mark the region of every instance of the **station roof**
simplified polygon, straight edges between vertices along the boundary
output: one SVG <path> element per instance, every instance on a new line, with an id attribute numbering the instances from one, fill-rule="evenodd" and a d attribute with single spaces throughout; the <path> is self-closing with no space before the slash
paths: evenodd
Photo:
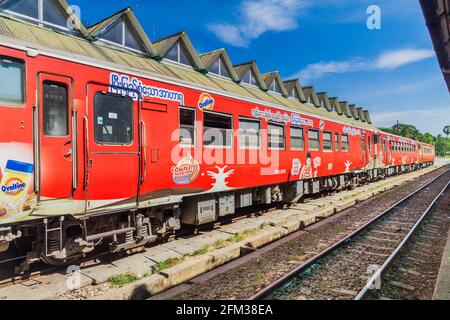
<path id="1" fill-rule="evenodd" d="M 318 98 L 321 105 L 321 107 L 325 108 L 327 111 L 332 112 L 333 110 L 333 108 L 329 100 L 328 95 L 326 92 L 320 92 L 322 93 L 317 93 Z"/>
<path id="2" fill-rule="evenodd" d="M 294 91 L 296 92 L 297 96 L 301 102 L 305 102 L 306 100 L 305 95 L 304 93 L 299 79 L 294 79 L 292 80 L 288 80 L 284 81 L 284 85 L 287 90 L 290 94 Z"/>
<path id="3" fill-rule="evenodd" d="M 223 58 L 226 64 L 230 66 L 231 62 L 224 48 L 199 56 L 191 42 L 186 32 L 181 32 L 154 42 L 148 41 L 131 9 L 127 8 L 96 24 L 87 30 L 88 36 L 78 36 L 70 33 L 60 32 L 0 13 L 0 43 L 14 43 L 26 48 L 31 48 L 52 54 L 56 54 L 88 63 L 101 64 L 115 69 L 120 68 L 126 72 L 168 81 L 175 81 L 181 85 L 191 85 L 198 86 L 202 90 L 225 94 L 264 105 L 287 107 L 298 111 L 347 124 L 377 131 L 375 127 L 361 121 L 340 115 L 335 107 L 330 111 L 320 107 L 320 103 L 314 88 L 310 87 L 302 88 L 298 80 L 291 80 L 283 82 L 279 73 L 265 75 L 266 80 L 273 78 L 279 80 L 280 88 L 284 88 L 285 96 L 268 91 L 267 85 L 255 61 L 236 65 L 229 71 L 233 79 L 222 78 L 209 74 L 207 68 L 219 56 Z M 131 52 L 123 48 L 119 48 L 94 40 L 105 28 L 119 17 L 125 17 L 130 20 L 130 25 L 138 31 L 143 42 L 147 42 L 149 53 L 152 57 Z M 190 56 L 193 63 L 192 67 L 182 65 L 163 59 L 168 52 L 177 43 L 181 44 Z M 258 86 L 250 86 L 239 83 L 247 71 L 252 72 L 256 79 Z M 291 89 L 295 89 L 299 99 L 287 98 Z M 314 104 L 302 103 L 308 100 Z"/>
<path id="4" fill-rule="evenodd" d="M 275 80 L 281 92 L 280 93 L 285 97 L 289 97 L 289 94 L 285 87 L 280 74 L 278 71 L 274 71 L 276 72 L 272 72 L 264 74 L 262 76 L 265 82 L 267 88 L 269 89 L 273 82 Z"/>
<path id="5" fill-rule="evenodd" d="M 153 45 L 139 22 L 133 12 L 130 8 L 126 8 L 117 13 L 95 24 L 88 29 L 89 34 L 92 39 L 101 39 L 103 35 L 107 34 L 115 24 L 121 21 L 121 19 L 124 19 L 125 27 L 129 32 L 133 34 L 135 33 L 138 38 L 139 44 L 144 50 L 147 55 L 153 58 L 159 58 L 159 54 L 154 45 Z"/>
<path id="6" fill-rule="evenodd" d="M 450 92 L 450 0 L 419 0 L 420 2 L 425 19 L 433 44 L 441 70 L 443 74 L 449 90 Z"/>
<path id="7" fill-rule="evenodd" d="M 223 62 L 226 66 L 228 74 L 229 72 L 230 77 L 233 81 L 238 82 L 240 81 L 239 77 L 235 70 L 227 53 L 225 49 L 221 49 L 215 50 L 207 53 L 201 54 L 200 53 L 200 58 L 203 63 L 205 68 L 209 70 L 214 63 L 219 59 L 222 59 Z"/>

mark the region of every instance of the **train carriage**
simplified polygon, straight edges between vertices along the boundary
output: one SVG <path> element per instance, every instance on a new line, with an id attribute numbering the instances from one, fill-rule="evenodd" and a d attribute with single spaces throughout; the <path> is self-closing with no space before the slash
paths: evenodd
<path id="1" fill-rule="evenodd" d="M 108 243 L 112 251 L 125 250 L 150 243 L 187 225 L 204 225 L 256 204 L 295 203 L 308 194 L 348 188 L 377 179 L 426 166 L 434 162 L 433 146 L 381 132 L 372 125 L 367 111 L 345 104 L 334 107 L 327 101 L 322 105 L 313 89 L 303 91 L 298 81 L 292 89 L 276 75 L 260 75 L 255 63 L 232 66 L 223 51 L 198 57 L 186 34 L 182 33 L 159 41 L 153 46 L 145 36 L 132 12 L 127 9 L 86 30 L 77 20 L 78 28 L 72 29 L 47 21 L 23 21 L 19 8 L 0 7 L 0 80 L 0 158 L 1 180 L 0 209 L 0 250 L 6 251 L 13 241 L 26 240 L 33 243 L 26 264 L 41 259 L 50 264 L 65 263 L 91 251 L 98 243 Z M 133 36 L 130 46 L 111 43 L 102 32 L 109 32 L 117 22 Z M 65 1 L 54 1 L 63 8 L 61 15 L 69 10 Z"/>

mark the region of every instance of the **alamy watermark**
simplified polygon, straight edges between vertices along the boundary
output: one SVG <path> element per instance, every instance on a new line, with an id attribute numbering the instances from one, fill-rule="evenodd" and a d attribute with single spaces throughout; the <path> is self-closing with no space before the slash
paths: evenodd
<path id="1" fill-rule="evenodd" d="M 370 5 L 367 9 L 367 14 L 369 14 L 369 16 L 366 23 L 368 29 L 371 30 L 380 30 L 381 28 L 381 10 L 380 6 L 376 5 Z"/>

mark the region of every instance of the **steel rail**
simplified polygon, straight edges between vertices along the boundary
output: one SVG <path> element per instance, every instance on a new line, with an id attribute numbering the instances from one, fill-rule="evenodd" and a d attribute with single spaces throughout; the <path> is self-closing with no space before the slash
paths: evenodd
<path id="1" fill-rule="evenodd" d="M 388 270 L 391 264 L 399 254 L 407 243 L 411 237 L 416 231 L 426 217 L 439 199 L 446 191 L 450 185 L 450 180 L 439 194 L 428 207 L 402 241 L 396 248 L 389 257 L 384 263 L 375 273 L 368 281 L 362 290 L 357 295 L 354 300 L 361 300 L 365 298 L 369 292 L 373 288 L 373 284 L 379 279 L 381 279 L 382 275 Z"/>
<path id="2" fill-rule="evenodd" d="M 268 297 L 275 290 L 282 287 L 292 279 L 307 269 L 335 251 L 369 228 L 392 211 L 398 208 L 402 204 L 430 185 L 438 179 L 449 172 L 448 169 L 434 178 L 396 203 L 362 226 L 341 240 L 308 260 L 285 275 L 272 283 L 248 299 L 251 300 L 261 300 Z"/>

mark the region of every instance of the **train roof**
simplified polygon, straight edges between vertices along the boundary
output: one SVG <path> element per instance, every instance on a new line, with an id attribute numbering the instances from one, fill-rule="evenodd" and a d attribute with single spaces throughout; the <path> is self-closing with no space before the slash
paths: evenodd
<path id="1" fill-rule="evenodd" d="M 262 75 L 255 61 L 239 64 L 233 66 L 224 48 L 206 54 L 198 55 L 186 32 L 180 32 L 151 43 L 129 7 L 109 17 L 86 29 L 80 22 L 81 33 L 64 32 L 25 21 L 10 14 L 0 13 L 0 37 L 2 44 L 9 44 L 21 48 L 31 48 L 44 53 L 87 64 L 99 65 L 107 69 L 121 69 L 125 72 L 185 86 L 193 86 L 203 90 L 225 95 L 263 105 L 284 108 L 357 127 L 368 130 L 380 131 L 372 124 L 368 110 L 362 110 L 363 117 L 351 113 L 347 103 L 339 103 L 338 98 L 328 99 L 328 94 L 323 92 L 318 95 L 313 87 L 302 87 L 298 79 L 283 81 L 278 72 L 272 72 Z M 117 20 L 122 18 L 145 50 L 144 54 L 99 41 L 101 34 L 107 31 Z M 179 43 L 189 58 L 190 67 L 164 59 L 173 46 Z M 208 69 L 217 58 L 222 58 L 230 71 L 230 79 L 208 73 Z M 243 77 L 250 69 L 257 81 L 257 86 L 242 84 Z M 268 90 L 272 81 L 277 81 L 281 94 Z"/>

